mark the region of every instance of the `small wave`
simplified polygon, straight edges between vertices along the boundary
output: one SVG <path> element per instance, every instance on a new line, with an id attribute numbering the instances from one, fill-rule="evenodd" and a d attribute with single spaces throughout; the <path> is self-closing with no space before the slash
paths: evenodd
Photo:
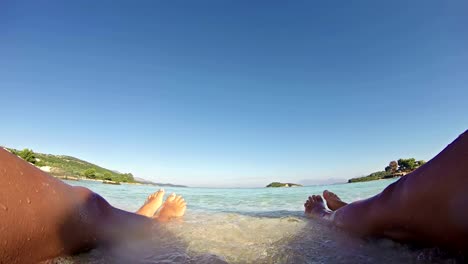
<path id="1" fill-rule="evenodd" d="M 154 230 L 154 235 L 148 240 L 129 241 L 123 242 L 110 248 L 102 248 L 71 258 L 55 259 L 62 263 L 78 262 L 95 263 L 408 263 L 412 262 L 455 263 L 456 259 L 440 254 L 436 249 L 411 249 L 404 245 L 385 239 L 371 240 L 359 239 L 322 223 L 299 216 L 287 216 L 280 212 L 267 212 L 263 215 L 228 213 L 189 213 L 183 222 L 169 223 Z"/>

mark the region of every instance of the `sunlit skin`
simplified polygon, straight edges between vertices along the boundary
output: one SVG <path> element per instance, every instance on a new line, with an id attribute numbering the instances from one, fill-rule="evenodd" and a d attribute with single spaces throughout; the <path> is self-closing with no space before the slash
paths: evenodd
<path id="1" fill-rule="evenodd" d="M 162 205 L 160 209 L 152 218 L 156 219 L 161 222 L 165 222 L 170 220 L 173 219 L 182 217 L 185 213 L 186 207 L 186 203 L 184 199 L 180 196 L 173 194 L 171 194 Z"/>
<path id="2" fill-rule="evenodd" d="M 153 217 L 155 213 L 161 206 L 163 202 L 163 198 L 165 193 L 164 189 L 160 189 L 160 190 L 148 196 L 147 201 L 146 199 L 145 203 L 134 213 L 149 217 Z"/>
<path id="3" fill-rule="evenodd" d="M 327 190 L 326 189 L 323 193 L 323 197 L 325 198 L 326 202 L 328 208 L 334 211 L 346 205 L 347 205 L 347 203 L 342 201 L 336 194 Z"/>
<path id="4" fill-rule="evenodd" d="M 84 187 L 73 187 L 51 176 L 0 147 L 0 263 L 34 263 L 59 256 L 72 254 L 91 249 L 99 245 L 134 237 L 143 237 L 151 234 L 152 227 L 160 222 L 164 222 L 184 216 L 186 204 L 182 197 L 173 194 L 163 203 L 164 190 L 161 190 L 149 196 L 147 200 L 136 213 L 129 212 L 112 207 L 107 201 L 97 194 Z"/>
<path id="5" fill-rule="evenodd" d="M 468 131 L 466 131 L 430 161 L 415 171 L 401 178 L 396 182 L 390 185 L 380 193 L 368 199 L 347 204 L 336 195 L 328 191 L 323 192 L 328 208 L 326 208 L 324 199 L 319 195 L 311 195 L 304 204 L 306 215 L 312 217 L 326 220 L 341 228 L 363 236 L 381 236 L 405 242 L 414 242 L 425 245 L 438 246 L 457 251 L 465 251 L 468 247 Z"/>
<path id="6" fill-rule="evenodd" d="M 136 213 L 127 212 L 113 207 L 100 196 L 86 188 L 70 186 L 40 170 L 5 150 L 0 148 L 0 263 L 15 263 L 36 262 L 67 254 L 72 254 L 93 248 L 103 243 L 108 243 L 131 237 L 140 237 L 148 235 L 155 223 L 168 221 L 184 216 L 186 204 L 182 197 L 172 194 L 162 203 L 163 190 L 153 193 Z M 417 170 L 389 186 L 381 193 L 368 199 L 347 204 L 334 194 L 326 191 L 323 195 L 327 199 L 328 209 L 321 195 L 313 195 L 305 202 L 306 214 L 311 217 L 323 219 L 341 228 L 360 235 L 385 236 L 399 241 L 416 242 L 440 246 L 456 250 L 467 250 L 468 243 L 468 130 L 434 158 Z"/>

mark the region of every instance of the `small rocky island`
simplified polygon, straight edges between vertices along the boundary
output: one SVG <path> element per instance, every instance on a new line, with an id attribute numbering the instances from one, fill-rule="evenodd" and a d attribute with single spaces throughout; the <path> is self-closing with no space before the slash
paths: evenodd
<path id="1" fill-rule="evenodd" d="M 274 187 L 301 187 L 303 186 L 299 184 L 289 183 L 271 182 L 273 183 L 271 183 L 266 186 L 267 188 Z"/>

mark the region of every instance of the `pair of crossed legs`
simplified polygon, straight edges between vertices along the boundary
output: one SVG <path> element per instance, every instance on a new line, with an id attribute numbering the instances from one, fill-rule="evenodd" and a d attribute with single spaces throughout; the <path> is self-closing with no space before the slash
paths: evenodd
<path id="1" fill-rule="evenodd" d="M 0 263 L 13 263 L 36 262 L 52 258 L 60 255 L 76 253 L 103 244 L 134 236 L 143 236 L 148 234 L 154 224 L 182 216 L 185 211 L 185 201 L 179 196 L 171 195 L 162 204 L 163 190 L 150 196 L 145 204 L 134 214 L 113 207 L 99 195 L 83 187 L 73 187 L 51 176 L 0 147 Z M 308 216 L 323 219 L 343 229 L 365 236 L 383 236 L 402 241 L 424 243 L 462 251 L 468 249 L 468 131 L 464 131 L 456 140 L 430 161 L 412 173 L 400 179 L 375 196 L 368 199 L 347 204 L 343 202 L 330 192 L 324 192 L 330 211 L 325 206 L 324 201 L 320 195 L 311 196 L 305 203 L 305 211 Z"/>
<path id="2" fill-rule="evenodd" d="M 464 251 L 468 250 L 468 131 L 465 132 L 427 163 L 413 172 L 401 178 L 396 182 L 390 185 L 380 193 L 370 198 L 348 204 L 342 201 L 333 193 L 326 191 L 323 194 L 329 209 L 326 208 L 323 198 L 319 195 L 311 195 L 304 204 L 306 216 L 323 219 L 339 227 L 362 236 L 381 236 L 401 241 L 444 247 L 451 250 Z"/>

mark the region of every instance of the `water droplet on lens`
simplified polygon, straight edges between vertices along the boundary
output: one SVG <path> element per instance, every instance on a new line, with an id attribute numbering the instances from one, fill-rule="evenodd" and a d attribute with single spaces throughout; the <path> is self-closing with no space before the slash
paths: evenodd
<path id="1" fill-rule="evenodd" d="M 31 204 L 31 201 L 28 197 L 27 199 L 27 203 L 30 204 Z"/>
<path id="2" fill-rule="evenodd" d="M 1 208 L 6 211 L 8 211 L 8 207 L 6 205 L 0 204 L 0 208 Z"/>

